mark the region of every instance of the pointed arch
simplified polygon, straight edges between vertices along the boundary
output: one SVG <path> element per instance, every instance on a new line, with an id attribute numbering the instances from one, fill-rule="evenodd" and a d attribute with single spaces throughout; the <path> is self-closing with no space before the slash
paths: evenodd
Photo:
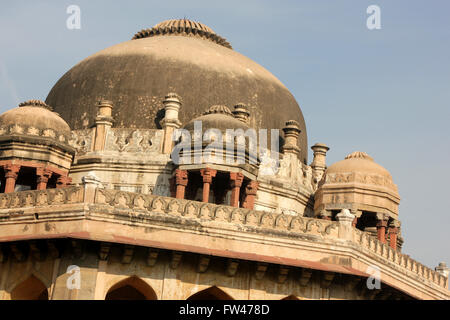
<path id="1" fill-rule="evenodd" d="M 233 298 L 222 290 L 220 289 L 216 286 L 212 286 L 212 287 L 205 289 L 194 294 L 187 298 L 187 300 L 233 300 Z"/>
<path id="2" fill-rule="evenodd" d="M 281 299 L 282 300 L 300 300 L 297 296 L 293 295 L 288 295 L 290 296 L 287 296 Z"/>
<path id="3" fill-rule="evenodd" d="M 44 283 L 32 274 L 27 278 L 21 282 L 17 285 L 15 287 L 11 292 L 11 300 L 48 300 L 48 290 Z"/>
<path id="4" fill-rule="evenodd" d="M 132 276 L 120 281 L 111 287 L 108 291 L 105 297 L 105 300 L 158 300 L 155 292 L 151 286 L 137 276 Z"/>

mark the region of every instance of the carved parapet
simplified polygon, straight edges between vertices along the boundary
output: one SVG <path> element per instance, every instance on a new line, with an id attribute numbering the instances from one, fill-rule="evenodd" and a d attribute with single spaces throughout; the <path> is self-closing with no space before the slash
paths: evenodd
<path id="1" fill-rule="evenodd" d="M 31 207 L 43 207 L 51 205 L 57 205 L 73 203 L 80 203 L 84 201 L 83 192 L 83 188 L 79 187 L 70 187 L 62 189 L 51 189 L 41 190 L 23 191 L 4 194 L 0 194 L 0 209 L 28 208 Z"/>

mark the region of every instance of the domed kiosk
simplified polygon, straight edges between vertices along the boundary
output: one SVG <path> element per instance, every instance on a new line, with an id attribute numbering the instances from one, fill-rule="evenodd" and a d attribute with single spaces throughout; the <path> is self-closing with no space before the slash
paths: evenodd
<path id="1" fill-rule="evenodd" d="M 333 164 L 327 168 L 314 197 L 315 199 L 314 209 L 316 216 L 332 220 L 341 209 L 348 209 L 355 215 L 354 226 L 365 231 L 376 233 L 380 241 L 385 242 L 389 236 L 385 229 L 389 224 L 390 233 L 397 232 L 399 227 L 398 216 L 398 207 L 400 200 L 397 187 L 393 182 L 391 174 L 384 168 L 375 162 L 367 153 L 357 151 L 350 154 L 343 160 Z M 396 237 L 395 242 L 392 246 L 397 247 Z"/>
<path id="2" fill-rule="evenodd" d="M 1 176 L 1 190 L 6 193 L 16 191 L 34 189 L 44 189 L 48 187 L 65 186 L 70 182 L 68 174 L 75 151 L 69 144 L 71 130 L 69 126 L 57 113 L 53 112 L 51 107 L 42 101 L 36 100 L 30 100 L 20 104 L 19 106 L 0 115 L 0 165 L 2 169 Z"/>

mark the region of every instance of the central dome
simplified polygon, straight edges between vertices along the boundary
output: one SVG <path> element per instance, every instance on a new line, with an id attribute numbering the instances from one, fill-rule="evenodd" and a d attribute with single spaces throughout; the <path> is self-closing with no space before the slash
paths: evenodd
<path id="1" fill-rule="evenodd" d="M 140 31 L 130 40 L 105 49 L 83 60 L 66 73 L 53 87 L 46 100 L 68 123 L 73 130 L 93 126 L 97 110 L 96 102 L 101 99 L 111 100 L 114 105 L 113 114 L 115 127 L 130 128 L 160 128 L 160 121 L 164 115 L 162 102 L 167 92 L 175 92 L 183 98 L 183 104 L 179 116 L 183 124 L 200 115 L 211 105 L 224 105 L 231 106 L 241 103 L 247 105 L 251 114 L 249 126 L 258 129 L 281 129 L 286 121 L 293 119 L 299 122 L 301 131 L 299 142 L 301 150 L 300 159 L 306 163 L 307 159 L 307 139 L 305 122 L 299 106 L 289 90 L 273 75 L 259 64 L 231 49 L 231 45 L 207 26 L 197 22 L 183 19 L 165 21 L 150 29 Z"/>

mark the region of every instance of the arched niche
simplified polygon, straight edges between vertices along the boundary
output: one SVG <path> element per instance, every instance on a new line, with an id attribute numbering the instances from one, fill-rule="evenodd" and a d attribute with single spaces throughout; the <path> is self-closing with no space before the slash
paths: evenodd
<path id="1" fill-rule="evenodd" d="M 47 288 L 42 281 L 37 278 L 33 275 L 30 275 L 27 279 L 18 284 L 11 292 L 11 300 L 48 300 L 48 292 Z"/>
<path id="2" fill-rule="evenodd" d="M 132 276 L 121 281 L 112 286 L 108 291 L 105 297 L 105 300 L 156 300 L 157 298 L 155 291 L 145 282 L 141 279 L 135 276 Z"/>
<path id="3" fill-rule="evenodd" d="M 190 296 L 187 300 L 232 300 L 234 299 L 222 290 L 215 286 L 208 288 L 198 292 Z"/>

